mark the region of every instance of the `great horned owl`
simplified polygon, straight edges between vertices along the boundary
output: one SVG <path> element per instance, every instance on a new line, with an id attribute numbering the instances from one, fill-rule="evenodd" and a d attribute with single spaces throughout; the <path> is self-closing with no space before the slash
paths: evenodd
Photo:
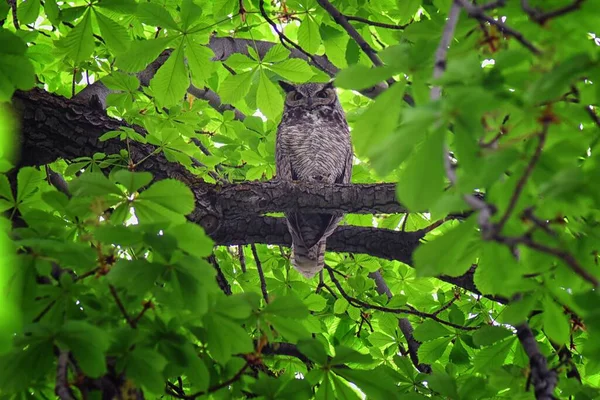
<path id="1" fill-rule="evenodd" d="M 276 176 L 278 180 L 335 183 L 349 183 L 351 178 L 352 162 L 353 157 L 349 131 L 344 112 L 338 100 L 336 92 L 331 83 L 310 83 L 295 85 L 280 81 L 280 85 L 286 93 L 285 105 L 282 119 L 278 127 L 276 142 Z M 317 213 L 294 213 L 286 213 L 288 229 L 292 237 L 292 264 L 305 278 L 310 278 L 323 269 L 326 240 L 333 232 L 344 216 L 340 213 L 331 214 Z"/>

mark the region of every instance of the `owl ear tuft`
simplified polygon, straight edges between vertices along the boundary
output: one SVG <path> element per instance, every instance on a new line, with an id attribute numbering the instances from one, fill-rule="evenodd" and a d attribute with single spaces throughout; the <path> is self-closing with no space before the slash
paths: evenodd
<path id="1" fill-rule="evenodd" d="M 279 84 L 286 93 L 296 90 L 295 86 L 294 86 L 291 84 L 281 80 L 278 81 Z"/>
<path id="2" fill-rule="evenodd" d="M 331 80 L 324 85 L 324 89 L 334 89 L 334 80 Z"/>

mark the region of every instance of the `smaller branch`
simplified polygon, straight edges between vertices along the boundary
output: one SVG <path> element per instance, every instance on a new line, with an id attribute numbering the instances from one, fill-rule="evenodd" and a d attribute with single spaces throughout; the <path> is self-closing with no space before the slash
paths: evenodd
<path id="1" fill-rule="evenodd" d="M 478 8 L 482 11 L 494 10 L 492 9 L 500 8 L 505 6 L 506 0 L 497 0 L 489 3 L 483 4 Z"/>
<path id="2" fill-rule="evenodd" d="M 137 326 L 136 322 L 130 317 L 125 308 L 119 297 L 115 287 L 113 285 L 109 285 L 109 288 L 112 295 L 119 309 L 127 322 L 131 327 L 131 328 L 135 329 Z"/>
<path id="3" fill-rule="evenodd" d="M 517 330 L 517 336 L 523 347 L 530 361 L 530 379 L 534 386 L 535 395 L 537 400 L 552 400 L 556 398 L 552 395 L 558 382 L 558 378 L 556 372 L 548 369 L 546 359 L 541 353 L 531 330 L 526 322 L 515 327 Z"/>
<path id="4" fill-rule="evenodd" d="M 214 254 L 208 257 L 208 261 L 212 264 L 215 269 L 217 273 L 216 278 L 218 285 L 221 289 L 226 295 L 232 295 L 231 287 L 225 276 L 222 271 L 214 255 Z"/>
<path id="5" fill-rule="evenodd" d="M 529 207 L 523 211 L 522 217 L 526 220 L 533 222 L 535 226 L 541 229 L 549 235 L 553 237 L 557 237 L 557 233 L 548 226 L 548 222 L 541 219 L 534 215 L 533 211 L 533 207 Z"/>
<path id="6" fill-rule="evenodd" d="M 480 327 L 471 327 L 459 325 L 446 321 L 440 319 L 432 314 L 419 311 L 410 305 L 408 309 L 394 309 L 373 304 L 368 303 L 351 296 L 345 291 L 335 276 L 335 270 L 325 264 L 325 268 L 328 270 L 330 278 L 335 285 L 342 296 L 353 306 L 358 308 L 373 309 L 375 310 L 397 314 L 406 314 L 418 316 L 422 318 L 430 318 L 440 323 L 457 329 L 466 330 L 476 330 Z"/>
<path id="7" fill-rule="evenodd" d="M 500 233 L 514 210 L 527 181 L 531 175 L 531 174 L 541 155 L 549 127 L 549 123 L 547 121 L 543 126 L 542 130 L 538 136 L 539 139 L 538 144 L 523 174 L 517 183 L 516 187 L 509 201 L 509 203 L 505 212 L 496 226 L 496 232 Z"/>
<path id="8" fill-rule="evenodd" d="M 413 22 L 412 19 L 409 23 L 402 25 L 389 24 L 375 21 L 368 20 L 368 19 L 356 16 L 344 15 L 342 16 L 348 21 L 355 21 L 367 24 L 368 25 L 389 29 L 398 30 L 403 30 Z"/>
<path id="9" fill-rule="evenodd" d="M 598 128 L 600 128 L 600 118 L 595 112 L 592 106 L 590 105 L 585 107 L 585 110 L 591 118 L 593 122 L 597 125 Z"/>
<path id="10" fill-rule="evenodd" d="M 529 16 L 532 20 L 541 25 L 543 25 L 549 20 L 561 16 L 579 9 L 585 0 L 575 0 L 570 4 L 564 7 L 551 11 L 545 13 L 538 10 L 530 6 L 528 0 L 521 0 L 521 5 L 523 9 Z"/>
<path id="11" fill-rule="evenodd" d="M 65 350 L 61 350 L 58 358 L 57 365 L 55 393 L 61 400 L 75 400 L 75 397 L 69 387 L 68 378 L 68 374 L 69 352 Z"/>
<path id="12" fill-rule="evenodd" d="M 351 25 L 343 14 L 338 10 L 327 0 L 317 0 L 318 4 L 329 13 L 336 23 L 342 26 L 350 36 L 359 46 L 362 50 L 369 58 L 375 66 L 383 66 L 382 62 L 377 55 L 375 51 L 364 39 L 355 28 Z"/>
<path id="13" fill-rule="evenodd" d="M 167 389 L 167 394 L 180 399 L 191 400 L 195 399 L 206 394 L 213 393 L 221 389 L 226 387 L 239 380 L 243 374 L 250 365 L 249 363 L 245 363 L 243 367 L 233 376 L 229 379 L 209 388 L 205 391 L 200 391 L 193 394 L 187 395 L 181 395 L 177 393 Z"/>
<path id="14" fill-rule="evenodd" d="M 56 299 L 47 304 L 49 305 L 47 305 L 32 321 L 34 323 L 36 323 L 40 321 L 49 311 L 56 303 Z"/>
<path id="15" fill-rule="evenodd" d="M 297 358 L 308 366 L 312 366 L 313 364 L 311 360 L 298 350 L 297 346 L 293 344 L 281 342 L 282 343 L 268 343 L 262 347 L 261 354 L 264 355 L 273 355 L 288 356 Z"/>
<path id="16" fill-rule="evenodd" d="M 240 265 L 241 269 L 243 273 L 246 273 L 246 263 L 244 251 L 244 246 L 242 245 L 238 245 L 238 250 Z"/>
<path id="17" fill-rule="evenodd" d="M 458 297 L 455 293 L 455 295 L 449 302 L 444 305 L 439 309 L 432 314 L 436 316 L 438 315 L 442 312 L 448 309 L 458 298 Z"/>
<path id="18" fill-rule="evenodd" d="M 11 9 L 12 14 L 13 24 L 14 25 L 16 30 L 19 30 L 20 28 L 17 11 L 17 1 L 15 0 L 7 0 L 7 2 Z"/>
<path id="19" fill-rule="evenodd" d="M 529 237 L 525 236 L 519 237 L 505 237 L 497 235 L 493 238 L 498 242 L 513 246 L 519 244 L 525 245 L 525 246 L 543 253 L 555 256 L 564 262 L 576 273 L 589 282 L 595 287 L 599 287 L 600 283 L 599 279 L 586 270 L 575 258 L 573 255 L 563 250 L 550 247 L 534 241 Z"/>
<path id="20" fill-rule="evenodd" d="M 420 363 L 418 356 L 418 350 L 421 344 L 421 343 L 414 338 L 413 332 L 414 330 L 412 325 L 407 318 L 399 318 L 398 325 L 406 340 L 408 345 L 408 353 L 414 366 L 421 372 L 428 374 L 432 372 L 431 366 L 428 364 Z M 368 275 L 376 282 L 376 289 L 379 294 L 385 294 L 390 300 L 393 296 L 392 293 L 379 270 Z M 401 354 L 406 351 L 401 347 Z"/>
<path id="21" fill-rule="evenodd" d="M 141 319 L 148 309 L 154 308 L 154 304 L 149 300 L 143 302 L 143 307 L 141 311 L 138 314 L 132 321 L 137 325 Z"/>
<path id="22" fill-rule="evenodd" d="M 485 14 L 482 9 L 475 6 L 466 0 L 456 0 L 465 10 L 470 17 L 487 22 L 492 25 L 496 26 L 500 31 L 513 37 L 533 53 L 540 56 L 543 52 L 525 38 L 521 33 L 509 27 L 500 21 L 493 18 Z"/>
<path id="23" fill-rule="evenodd" d="M 461 8 L 458 3 L 454 2 L 449 12 L 447 21 L 443 31 L 442 37 L 435 53 L 435 59 L 433 75 L 433 79 L 435 80 L 441 77 L 445 71 L 446 67 L 446 61 L 447 53 L 450 43 L 453 39 L 454 33 L 459 17 Z M 430 93 L 430 97 L 432 101 L 438 101 L 441 97 L 441 88 L 438 86 L 432 86 Z"/>
<path id="24" fill-rule="evenodd" d="M 270 18 L 265 10 L 264 5 L 264 0 L 259 0 L 259 6 L 260 12 L 263 18 L 270 24 L 273 29 L 277 34 L 282 44 L 288 49 L 287 43 L 293 47 L 309 58 L 312 63 L 320 69 L 325 72 L 327 72 L 327 68 L 320 64 L 314 55 L 310 53 L 305 50 L 300 46 L 290 39 L 282 32 L 274 21 Z"/>
<path id="25" fill-rule="evenodd" d="M 264 300 L 268 305 L 269 301 L 266 283 L 263 270 L 262 265 L 258 256 L 255 244 L 251 244 L 251 249 L 254 257 L 258 272 L 261 284 L 261 290 Z"/>

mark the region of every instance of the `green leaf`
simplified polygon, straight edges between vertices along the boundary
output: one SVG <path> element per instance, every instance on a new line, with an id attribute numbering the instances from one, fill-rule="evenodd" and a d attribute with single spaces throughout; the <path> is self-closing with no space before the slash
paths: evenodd
<path id="1" fill-rule="evenodd" d="M 348 400 L 361 399 L 361 397 L 348 383 L 348 382 L 341 379 L 335 374 L 329 374 L 330 378 L 334 385 L 335 391 L 335 397 L 331 397 L 334 399 Z"/>
<path id="2" fill-rule="evenodd" d="M 209 314 L 204 315 L 203 323 L 207 336 L 207 343 L 211 354 L 216 361 L 223 364 L 230 360 L 233 354 L 246 353 L 252 352 L 254 349 L 252 341 L 244 329 L 243 329 L 236 323 L 218 314 Z"/>
<path id="3" fill-rule="evenodd" d="M 38 17 L 41 5 L 40 0 L 20 0 L 17 6 L 17 17 L 21 25 L 25 25 L 34 23 Z"/>
<path id="4" fill-rule="evenodd" d="M 298 58 L 291 58 L 284 61 L 276 63 L 268 66 L 270 70 L 276 73 L 285 79 L 295 82 L 305 82 L 312 77 L 313 73 L 311 68 L 306 61 Z"/>
<path id="5" fill-rule="evenodd" d="M 110 342 L 109 332 L 87 322 L 81 321 L 67 321 L 62 327 L 57 339 L 60 345 L 67 348 L 71 351 L 79 365 L 85 374 L 93 378 L 103 375 L 106 371 L 106 366 L 105 353 L 109 346 Z"/>
<path id="6" fill-rule="evenodd" d="M 452 334 L 452 332 L 443 325 L 435 321 L 431 320 L 426 320 L 417 326 L 414 331 L 413 334 L 416 340 L 423 342 L 429 341 L 435 339 Z"/>
<path id="7" fill-rule="evenodd" d="M 407 162 L 398 179 L 397 191 L 400 202 L 406 206 L 410 211 L 424 211 L 431 207 L 441 196 L 444 190 L 444 182 L 445 172 L 443 163 L 444 159 L 444 130 L 438 129 L 427 136 L 423 143 L 415 149 L 413 153 Z"/>
<path id="8" fill-rule="evenodd" d="M 444 337 L 436 339 L 421 344 L 418 351 L 419 362 L 430 364 L 436 361 L 443 355 L 445 351 L 448 347 L 452 339 L 448 337 Z"/>
<path id="9" fill-rule="evenodd" d="M 456 338 L 449 356 L 451 362 L 458 365 L 466 365 L 470 364 L 471 359 L 469 354 L 463 345 L 461 340 L 458 338 Z"/>
<path id="10" fill-rule="evenodd" d="M 144 2 L 139 4 L 136 14 L 141 21 L 147 24 L 173 30 L 178 31 L 179 27 L 169 12 L 168 9 L 156 3 Z"/>
<path id="11" fill-rule="evenodd" d="M 125 362 L 125 372 L 127 377 L 130 378 L 139 385 L 155 394 L 161 394 L 164 390 L 164 380 L 162 372 L 168 361 L 159 353 L 153 349 L 145 348 L 141 348 L 138 344 L 128 355 Z"/>
<path id="12" fill-rule="evenodd" d="M 142 70 L 148 66 L 151 62 L 155 60 L 162 51 L 173 41 L 173 37 L 168 37 L 149 40 L 135 41 L 131 42 L 129 48 L 125 51 L 116 55 L 116 66 L 126 72 L 137 72 Z"/>
<path id="13" fill-rule="evenodd" d="M 283 97 L 275 84 L 271 82 L 262 69 L 260 70 L 257 94 L 257 105 L 265 116 L 271 119 L 275 119 L 283 110 Z"/>
<path id="14" fill-rule="evenodd" d="M 286 296 L 281 296 L 277 297 L 262 310 L 262 314 L 267 315 L 273 315 L 290 318 L 295 318 L 299 319 L 306 318 L 309 314 L 307 307 L 296 295 L 288 295 Z"/>
<path id="15" fill-rule="evenodd" d="M 368 364 L 372 362 L 373 358 L 369 355 L 360 353 L 357 351 L 348 347 L 342 346 L 336 346 L 335 351 L 335 355 L 330 362 L 331 365 L 340 365 L 349 363 Z"/>
<path id="16" fill-rule="evenodd" d="M 176 237 L 179 248 L 180 248 L 197 257 L 201 258 L 209 256 L 212 252 L 214 243 L 210 237 L 206 235 L 203 228 L 196 224 L 188 222 L 184 224 L 175 226 L 169 229 L 170 234 Z"/>
<path id="17" fill-rule="evenodd" d="M 315 394 L 315 400 L 332 400 L 336 399 L 336 394 L 334 390 L 334 386 L 331 380 L 330 373 L 325 373 L 324 377 L 319 386 Z"/>
<path id="18" fill-rule="evenodd" d="M 100 172 L 85 172 L 77 178 L 70 182 L 70 190 L 73 196 L 99 196 L 111 194 L 122 196 L 123 194 L 120 189 Z"/>
<path id="19" fill-rule="evenodd" d="M 309 339 L 307 340 L 302 340 L 298 342 L 297 347 L 300 352 L 312 360 L 322 365 L 327 364 L 328 355 L 322 343 L 316 339 Z"/>
<path id="20" fill-rule="evenodd" d="M 544 331 L 550 339 L 560 345 L 565 345 L 569 343 L 571 330 L 569 319 L 560 306 L 556 304 L 552 298 L 547 298 L 544 304 L 544 310 L 542 316 Z"/>
<path id="21" fill-rule="evenodd" d="M 473 360 L 473 365 L 476 371 L 480 372 L 487 371 L 501 367 L 506 359 L 510 350 L 516 339 L 507 339 L 485 348 L 477 353 L 476 354 Z"/>
<path id="22" fill-rule="evenodd" d="M 67 56 L 69 57 L 77 64 L 89 58 L 93 52 L 95 47 L 93 35 L 91 15 L 89 10 L 87 10 L 79 22 L 61 41 L 66 51 Z"/>
<path id="23" fill-rule="evenodd" d="M 0 197 L 4 198 L 8 200 L 12 203 L 16 203 L 15 202 L 8 178 L 6 175 L 0 174 Z"/>
<path id="24" fill-rule="evenodd" d="M 500 326 L 496 326 L 486 325 L 476 331 L 473 335 L 473 341 L 475 345 L 480 346 L 487 346 L 505 338 L 514 335 L 511 331 L 505 328 Z"/>
<path id="25" fill-rule="evenodd" d="M 298 319 L 287 318 L 273 315 L 269 315 L 268 320 L 279 334 L 281 334 L 285 339 L 294 343 L 302 339 L 309 338 L 311 335 L 309 331 L 303 325 L 299 323 Z"/>
<path id="26" fill-rule="evenodd" d="M 184 61 L 184 53 L 181 45 L 172 51 L 169 58 L 152 79 L 150 82 L 150 87 L 155 95 L 157 101 L 164 106 L 173 105 L 182 101 L 187 89 L 189 86 L 189 80 L 186 71 Z"/>
<path id="27" fill-rule="evenodd" d="M 468 220 L 435 239 L 424 244 L 418 247 L 414 254 L 415 267 L 419 276 L 435 276 L 441 274 L 447 274 L 451 276 L 460 276 L 470 268 L 474 259 L 472 249 L 470 248 L 478 233 L 475 228 L 477 222 L 475 217 L 470 217 Z"/>
<path id="28" fill-rule="evenodd" d="M 428 386 L 437 393 L 439 393 L 451 399 L 458 399 L 457 388 L 456 381 L 450 376 L 446 373 L 442 371 L 436 371 L 428 377 Z"/>
<path id="29" fill-rule="evenodd" d="M 209 47 L 196 43 L 189 36 L 186 37 L 185 54 L 186 60 L 191 73 L 192 81 L 196 86 L 201 87 L 205 86 L 205 83 L 212 73 L 214 69 L 214 64 L 211 60 L 214 56 L 213 52 Z"/>
<path id="30" fill-rule="evenodd" d="M 388 66 L 378 67 L 373 68 L 360 64 L 356 64 L 339 72 L 336 76 L 335 81 L 336 87 L 347 89 L 361 90 L 370 88 L 391 77 L 396 73 L 396 69 Z"/>
<path id="31" fill-rule="evenodd" d="M 136 295 L 143 295 L 153 288 L 158 278 L 165 270 L 165 266 L 157 263 L 153 263 L 142 259 L 129 261 L 121 259 L 112 267 L 107 277 L 108 281 L 115 286 L 121 288 L 126 289 L 129 294 Z M 135 284 L 130 283 L 135 282 Z"/>
<path id="32" fill-rule="evenodd" d="M 237 74 L 238 75 L 229 75 L 220 85 L 219 93 L 223 101 L 227 103 L 235 103 L 244 97 L 248 92 L 254 75 L 254 71 L 250 71 Z"/>
<path id="33" fill-rule="evenodd" d="M 486 242 L 482 244 L 482 250 L 478 265 L 474 275 L 474 282 L 479 290 L 483 293 L 509 297 L 518 292 L 526 290 L 530 285 L 522 279 L 521 274 L 522 267 L 515 258 L 508 247 L 502 244 L 491 242 Z"/>
<path id="34" fill-rule="evenodd" d="M 366 370 L 334 368 L 335 373 L 358 386 L 369 398 L 378 399 L 386 399 L 397 398 L 398 388 L 392 379 L 388 369 L 389 367 L 379 366 L 373 369 Z M 376 375 L 377 379 L 373 379 Z"/>
<path id="35" fill-rule="evenodd" d="M 181 30 L 185 32 L 195 22 L 200 18 L 202 14 L 202 10 L 199 6 L 194 3 L 194 0 L 183 0 L 180 8 Z"/>
<path id="36" fill-rule="evenodd" d="M 0 102 L 10 101 L 15 89 L 28 90 L 34 86 L 35 82 L 35 75 L 33 66 L 29 58 L 23 56 L 27 50 L 27 47 L 23 40 L 11 32 L 4 29 L 0 29 Z"/>
<path id="37" fill-rule="evenodd" d="M 54 25 L 58 25 L 60 22 L 59 15 L 60 17 L 60 10 L 56 2 L 56 0 L 45 0 L 44 3 L 44 10 L 49 21 Z"/>
<path id="38" fill-rule="evenodd" d="M 317 311 L 315 312 L 323 311 L 327 306 L 327 301 L 324 297 L 320 295 L 315 293 L 311 293 L 309 296 L 304 299 L 304 303 L 310 311 Z"/>
<path id="39" fill-rule="evenodd" d="M 20 169 L 19 169 L 17 177 L 17 196 L 16 201 L 19 205 L 22 203 L 39 190 L 38 186 L 42 181 L 42 176 L 40 171 L 32 167 L 25 167 Z"/>
<path id="40" fill-rule="evenodd" d="M 404 92 L 405 84 L 399 82 L 381 94 L 360 116 L 356 122 L 352 131 L 352 135 L 353 143 L 359 155 L 371 156 L 375 147 L 380 143 L 384 142 L 393 132 L 398 125 L 402 110 L 400 106 L 396 107 L 391 107 L 388 105 L 398 103 Z M 394 169 L 397 165 L 392 167 Z"/>
<path id="41" fill-rule="evenodd" d="M 129 47 L 130 39 L 126 29 L 121 25 L 110 18 L 96 11 L 95 14 L 96 18 L 102 37 L 106 43 L 110 50 L 114 51 L 116 54 L 124 51 Z"/>
<path id="42" fill-rule="evenodd" d="M 125 186 L 129 194 L 137 191 L 144 186 L 148 185 L 152 180 L 152 174 L 148 172 L 133 172 L 123 169 L 116 171 L 112 176 L 113 180 Z"/>
<path id="43" fill-rule="evenodd" d="M 283 61 L 289 58 L 290 52 L 289 50 L 281 44 L 276 44 L 271 47 L 265 55 L 262 60 L 264 62 L 271 62 L 271 63 Z"/>
<path id="44" fill-rule="evenodd" d="M 171 179 L 166 179 L 154 183 L 154 184 L 140 194 L 137 199 L 139 201 L 148 201 L 159 205 L 173 212 L 186 215 L 192 212 L 195 206 L 194 197 L 192 191 L 183 183 L 177 180 Z"/>
<path id="45" fill-rule="evenodd" d="M 319 49 L 321 43 L 321 39 L 318 25 L 312 18 L 307 15 L 300 25 L 298 29 L 298 41 L 300 46 L 309 53 L 316 54 Z"/>

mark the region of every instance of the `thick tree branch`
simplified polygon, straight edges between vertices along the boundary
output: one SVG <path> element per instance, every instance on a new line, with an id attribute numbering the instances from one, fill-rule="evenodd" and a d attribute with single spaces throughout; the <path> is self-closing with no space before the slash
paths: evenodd
<path id="1" fill-rule="evenodd" d="M 556 372 L 547 368 L 547 361 L 544 355 L 540 351 L 534 336 L 527 322 L 516 326 L 518 338 L 522 345 L 530 361 L 530 380 L 534 387 L 536 399 L 541 400 L 552 400 L 556 398 L 552 395 L 558 382 L 558 378 Z"/>
<path id="2" fill-rule="evenodd" d="M 75 398 L 69 386 L 68 379 L 68 374 L 69 352 L 65 350 L 61 350 L 57 362 L 56 382 L 55 389 L 55 394 L 62 400 L 74 400 Z"/>
<path id="3" fill-rule="evenodd" d="M 348 21 L 354 21 L 377 27 L 395 30 L 404 30 L 410 23 L 402 25 L 391 24 L 374 21 L 364 18 L 358 16 L 342 15 Z"/>
<path id="4" fill-rule="evenodd" d="M 75 101 L 36 89 L 28 92 L 15 92 L 14 103 L 21 117 L 21 133 L 22 149 L 20 166 L 31 165 L 37 166 L 47 164 L 61 158 L 68 160 L 101 152 L 108 154 L 117 154 L 125 147 L 125 143 L 115 139 L 101 142 L 97 139 L 105 132 L 131 126 L 123 122 L 111 118 L 99 110 L 93 110 Z M 132 161 L 136 163 L 145 158 L 138 168 L 152 173 L 156 179 L 174 178 L 188 182 L 196 197 L 196 210 L 189 216 L 190 220 L 203 226 L 218 245 L 243 245 L 253 243 L 261 243 L 288 246 L 292 243 L 283 218 L 261 217 L 251 212 L 244 214 L 235 209 L 233 197 L 219 205 L 216 187 L 199 181 L 179 164 L 171 163 L 160 153 L 147 157 L 156 150 L 152 146 L 131 141 L 129 145 Z M 334 201 L 345 212 L 399 212 L 403 209 L 395 201 L 393 185 L 353 187 L 323 190 L 315 198 L 316 191 L 308 186 L 298 185 L 288 189 L 297 191 L 294 196 L 288 196 L 289 202 L 285 204 L 285 196 L 274 196 L 276 185 L 271 183 L 248 183 L 240 186 L 246 206 L 254 202 L 254 212 L 281 211 L 272 209 L 268 202 L 272 200 L 280 203 L 278 207 L 286 204 L 290 207 L 322 207 L 330 210 Z M 410 264 L 412 255 L 423 234 L 418 232 L 403 232 L 363 227 L 340 226 L 327 242 L 328 251 L 362 253 Z M 478 293 L 471 275 L 464 277 L 440 277 L 445 281 Z M 260 185 L 264 185 L 265 190 L 263 198 L 267 200 L 261 203 L 254 192 Z M 234 191 L 233 187 L 226 186 L 223 192 Z M 230 213 L 233 218 L 228 218 L 224 213 Z M 143 135 L 143 130 L 136 128 Z"/>

